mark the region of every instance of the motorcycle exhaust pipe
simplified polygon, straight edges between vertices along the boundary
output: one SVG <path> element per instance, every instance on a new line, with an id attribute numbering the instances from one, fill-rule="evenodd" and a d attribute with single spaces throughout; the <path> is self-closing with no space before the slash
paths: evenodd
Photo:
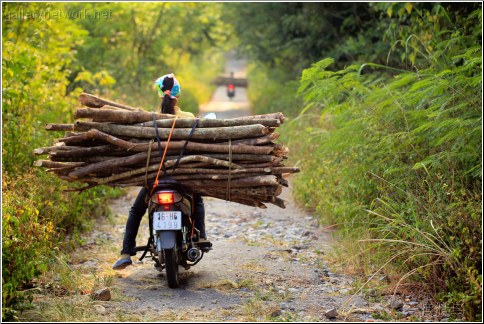
<path id="1" fill-rule="evenodd" d="M 190 248 L 187 252 L 187 256 L 190 261 L 194 262 L 198 260 L 201 256 L 201 251 L 197 248 Z"/>

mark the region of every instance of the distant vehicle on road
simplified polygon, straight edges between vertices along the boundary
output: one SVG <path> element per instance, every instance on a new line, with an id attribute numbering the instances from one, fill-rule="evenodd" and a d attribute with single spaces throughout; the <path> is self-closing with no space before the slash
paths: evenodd
<path id="1" fill-rule="evenodd" d="M 234 96 L 235 98 L 235 89 L 234 78 L 234 74 L 232 71 L 230 74 L 229 84 L 228 82 L 227 87 L 227 96 L 228 96 L 231 101 Z"/>

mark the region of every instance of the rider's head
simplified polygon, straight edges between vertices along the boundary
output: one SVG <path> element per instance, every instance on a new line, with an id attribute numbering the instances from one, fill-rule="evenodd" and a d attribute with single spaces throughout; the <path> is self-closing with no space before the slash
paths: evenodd
<path id="1" fill-rule="evenodd" d="M 175 114 L 174 108 L 181 91 L 180 85 L 175 77 L 173 73 L 162 76 L 154 82 L 157 87 L 158 93 L 161 98 L 163 98 L 161 108 L 162 113 Z"/>

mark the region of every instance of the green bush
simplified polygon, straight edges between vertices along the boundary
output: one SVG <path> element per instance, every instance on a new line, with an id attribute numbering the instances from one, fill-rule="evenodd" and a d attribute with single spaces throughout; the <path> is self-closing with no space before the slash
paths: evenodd
<path id="1" fill-rule="evenodd" d="M 80 88 L 66 95 L 69 71 L 68 66 L 75 60 L 72 48 L 86 33 L 68 20 L 55 20 L 48 23 L 34 19 L 26 26 L 21 19 L 9 19 L 19 13 L 14 10 L 48 10 L 48 5 L 34 3 L 26 5 L 4 4 L 3 47 L 2 74 L 3 78 L 2 101 L 2 268 L 2 318 L 10 320 L 15 318 L 15 310 L 21 308 L 27 294 L 22 292 L 36 276 L 46 269 L 64 234 L 75 229 L 79 230 L 88 224 L 90 219 L 103 213 L 98 210 L 103 204 L 103 198 L 116 193 L 111 189 L 101 188 L 82 193 L 63 193 L 67 185 L 44 170 L 35 169 L 31 166 L 35 158 L 31 151 L 35 148 L 50 145 L 59 134 L 50 134 L 42 128 L 48 122 L 70 122 L 73 118 L 73 111 Z"/>
<path id="2" fill-rule="evenodd" d="M 342 239 L 353 243 L 359 240 L 355 255 L 345 255 L 346 260 L 355 260 L 361 274 L 367 276 L 382 272 L 392 278 L 395 290 L 410 282 L 417 282 L 445 302 L 454 316 L 471 320 L 480 320 L 482 293 L 481 207 L 482 165 L 482 85 L 481 12 L 476 11 L 453 22 L 441 23 L 447 18 L 444 11 L 414 11 L 417 18 L 407 17 L 403 20 L 416 22 L 408 32 L 416 33 L 412 37 L 401 30 L 401 40 L 396 45 L 406 50 L 401 59 L 413 67 L 406 71 L 376 64 L 352 65 L 341 71 L 331 71 L 333 59 L 324 59 L 303 71 L 298 95 L 307 103 L 298 116 L 294 114 L 298 107 L 293 85 L 275 72 L 256 69 L 251 99 L 256 107 L 262 107 L 259 113 L 281 110 L 294 118 L 281 127 L 282 141 L 290 145 L 292 164 L 300 167 L 301 172 L 294 177 L 293 192 L 299 202 L 319 214 L 323 224 L 338 226 Z M 433 20 L 426 25 L 424 20 L 431 16 Z M 403 7 L 402 16 L 409 12 Z"/>
<path id="3" fill-rule="evenodd" d="M 4 172 L 2 182 L 2 319 L 15 319 L 16 310 L 21 309 L 30 296 L 24 290 L 29 287 L 31 280 L 46 271 L 57 253 L 65 234 L 86 229 L 94 218 L 107 215 L 106 199 L 117 193 L 113 189 L 100 187 L 80 193 L 70 192 L 62 192 L 69 187 L 60 180 L 42 170 L 27 168 L 21 177 L 13 177 Z"/>
<path id="4" fill-rule="evenodd" d="M 390 262 L 401 271 L 400 285 L 408 278 L 429 284 L 446 302 L 460 310 L 466 319 L 475 320 L 481 311 L 482 253 L 480 249 L 482 230 L 480 215 L 482 174 L 482 159 L 479 148 L 482 144 L 481 47 L 477 41 L 480 37 L 480 29 L 472 35 L 464 35 L 458 31 L 436 43 L 429 57 L 428 67 L 417 72 L 402 72 L 390 79 L 379 75 L 378 69 L 388 69 L 377 65 L 351 66 L 342 71 L 332 72 L 327 69 L 333 60 L 327 59 L 317 63 L 303 72 L 300 91 L 308 103 L 305 113 L 298 121 L 290 138 L 304 139 L 306 149 L 311 152 L 312 158 L 301 159 L 302 181 L 296 181 L 296 192 L 301 200 L 318 211 L 326 221 L 342 224 L 347 232 L 365 232 L 360 228 L 369 228 L 371 237 L 364 239 L 371 244 L 367 257 Z M 468 25 L 480 24 L 481 14 L 476 12 L 469 17 Z M 473 36 L 476 46 L 467 46 Z M 320 115 L 318 122 L 310 116 Z M 295 140 L 292 145 L 302 146 Z M 310 118 L 312 122 L 302 126 Z"/>
<path id="5" fill-rule="evenodd" d="M 89 229 L 90 220 L 105 213 L 105 200 L 120 192 L 109 188 L 94 188 L 81 193 L 65 193 L 68 185 L 44 170 L 35 169 L 31 166 L 36 158 L 32 152 L 35 148 L 49 146 L 62 134 L 44 131 L 45 123 L 71 123 L 81 91 L 91 92 L 111 99 L 151 110 L 158 110 L 160 101 L 153 83 L 162 74 L 174 72 L 183 84 L 180 105 L 183 109 L 197 113 L 199 103 L 209 100 L 213 89 L 211 82 L 221 69 L 220 49 L 206 50 L 216 47 L 214 42 L 223 42 L 226 32 L 219 18 L 220 5 L 163 3 L 130 4 L 126 3 L 2 3 L 2 170 L 3 174 L 2 211 L 2 267 L 2 319 L 15 319 L 15 312 L 22 308 L 27 295 L 22 292 L 38 274 L 46 270 L 52 257 L 62 245 L 65 234 Z M 88 15 L 101 14 L 100 20 L 83 17 Z M 67 16 L 74 13 L 78 14 L 70 20 Z"/>

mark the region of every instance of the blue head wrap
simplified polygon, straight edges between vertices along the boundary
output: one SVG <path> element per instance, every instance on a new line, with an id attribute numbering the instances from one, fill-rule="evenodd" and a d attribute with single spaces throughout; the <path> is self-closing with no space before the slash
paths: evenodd
<path id="1" fill-rule="evenodd" d="M 169 74 L 164 75 L 156 80 L 155 83 L 157 85 L 157 89 L 160 97 L 162 97 L 165 95 L 162 90 L 164 78 L 173 78 L 174 83 L 170 96 L 171 98 L 175 98 L 179 96 L 181 92 L 180 84 L 179 83 L 175 77 L 173 73 Z"/>

